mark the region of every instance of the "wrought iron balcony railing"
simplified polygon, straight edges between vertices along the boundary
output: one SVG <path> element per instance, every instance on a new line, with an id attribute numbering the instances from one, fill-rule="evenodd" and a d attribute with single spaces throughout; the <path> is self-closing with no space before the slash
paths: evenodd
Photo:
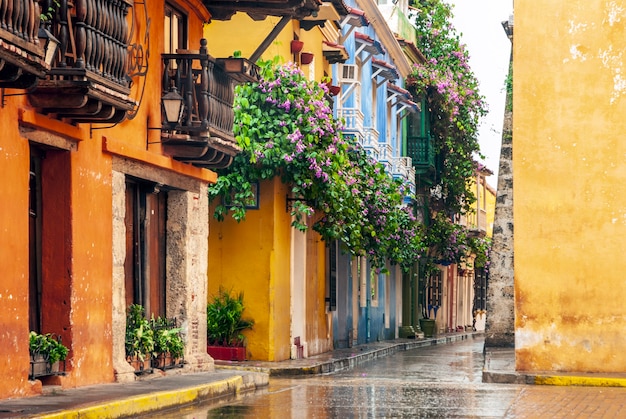
<path id="1" fill-rule="evenodd" d="M 130 78 L 128 74 L 129 38 L 129 29 L 126 17 L 133 4 L 131 0 L 56 0 L 59 6 L 49 26 L 49 30 L 60 42 L 59 48 L 46 79 L 39 82 L 29 94 L 30 103 L 42 113 L 53 114 L 58 118 L 66 118 L 76 122 L 118 122 L 124 119 L 127 112 L 137 105 L 130 95 Z"/>
<path id="2" fill-rule="evenodd" d="M 202 167 L 213 168 L 227 167 L 232 162 L 232 157 L 240 151 L 233 134 L 234 113 L 233 108 L 235 83 L 258 80 L 258 67 L 247 60 L 240 58 L 215 59 L 208 54 L 206 39 L 201 39 L 199 51 L 180 51 L 175 54 L 163 54 L 163 94 L 166 95 L 170 92 L 179 92 L 183 107 L 179 119 L 172 123 L 165 120 L 162 129 L 162 145 L 165 153 L 179 160 Z"/>
<path id="3" fill-rule="evenodd" d="M 39 39 L 40 13 L 40 6 L 36 0 L 22 0 L 18 1 L 6 0 L 0 0 L 0 87 L 25 89 L 30 87 L 37 82 L 38 78 L 43 77 L 48 67 L 44 60 L 44 46 Z"/>

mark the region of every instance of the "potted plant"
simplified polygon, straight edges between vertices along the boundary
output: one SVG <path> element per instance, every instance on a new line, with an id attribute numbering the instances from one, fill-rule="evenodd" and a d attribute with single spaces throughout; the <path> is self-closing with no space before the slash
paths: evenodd
<path id="1" fill-rule="evenodd" d="M 136 304 L 132 304 L 128 309 L 126 323 L 125 346 L 127 361 L 134 367 L 136 372 L 143 372 L 149 370 L 145 368 L 146 363 L 149 359 L 154 350 L 154 332 L 145 316 L 145 311 L 142 305 Z"/>
<path id="2" fill-rule="evenodd" d="M 243 291 L 236 295 L 220 287 L 217 294 L 207 306 L 207 351 L 214 359 L 229 360 L 246 360 L 245 336 L 240 332 L 252 328 L 254 321 L 250 319 L 244 319 L 242 315 L 245 308 L 243 302 Z"/>
<path id="3" fill-rule="evenodd" d="M 421 293 L 421 299 L 420 304 L 423 317 L 419 319 L 420 328 L 424 333 L 424 337 L 433 337 L 436 329 L 436 315 L 439 308 L 440 298 L 439 270 L 433 260 L 427 260 L 424 264 L 420 266 L 421 276 L 423 280 L 420 280 L 422 288 Z"/>
<path id="4" fill-rule="evenodd" d="M 313 62 L 314 55 L 313 53 L 307 52 L 302 52 L 300 55 L 300 60 L 301 64 L 306 65 L 311 64 L 312 60 Z"/>
<path id="5" fill-rule="evenodd" d="M 170 319 L 160 316 L 152 320 L 151 325 L 154 332 L 154 350 L 152 360 L 152 366 L 156 368 L 165 369 L 183 366 L 183 359 L 185 344 L 180 332 L 180 328 L 175 327 L 176 323 L 176 319 Z"/>
<path id="6" fill-rule="evenodd" d="M 40 376 L 62 374 L 65 372 L 65 364 L 59 369 L 59 361 L 65 361 L 69 351 L 68 348 L 61 343 L 61 337 L 55 337 L 52 333 L 42 334 L 32 331 L 29 333 L 29 349 L 31 360 L 31 368 L 30 379 Z"/>

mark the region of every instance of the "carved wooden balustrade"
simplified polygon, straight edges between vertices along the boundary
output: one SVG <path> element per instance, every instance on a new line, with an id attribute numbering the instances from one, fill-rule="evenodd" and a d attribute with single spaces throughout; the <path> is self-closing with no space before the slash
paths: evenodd
<path id="1" fill-rule="evenodd" d="M 164 152 L 179 160 L 202 167 L 213 168 L 227 167 L 232 162 L 232 157 L 240 151 L 233 134 L 234 113 L 233 108 L 235 83 L 256 80 L 257 71 L 255 66 L 243 59 L 215 59 L 208 54 L 206 39 L 201 39 L 199 51 L 179 51 L 175 54 L 163 54 L 163 95 L 175 89 L 183 97 L 183 112 L 180 122 L 171 125 L 165 122 L 162 131 L 162 144 Z M 239 70 L 233 69 L 232 63 L 245 65 L 238 65 Z"/>
<path id="2" fill-rule="evenodd" d="M 59 6 L 49 29 L 60 42 L 59 51 L 45 80 L 38 83 L 29 95 L 30 103 L 42 113 L 53 114 L 58 118 L 66 118 L 76 122 L 118 122 L 124 119 L 127 111 L 137 105 L 130 97 L 130 79 L 127 74 L 129 31 L 126 17 L 133 3 L 129 0 L 58 0 Z"/>
<path id="3" fill-rule="evenodd" d="M 36 83 L 38 78 L 43 77 L 47 69 L 47 65 L 44 61 L 44 48 L 38 37 L 38 32 L 40 24 L 40 7 L 36 0 L 22 0 L 18 1 L 8 0 L 0 0 L 0 88 L 27 88 Z"/>

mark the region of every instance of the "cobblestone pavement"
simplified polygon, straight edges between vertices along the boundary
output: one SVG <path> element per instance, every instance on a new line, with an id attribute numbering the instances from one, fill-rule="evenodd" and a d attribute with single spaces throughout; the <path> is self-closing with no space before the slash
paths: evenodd
<path id="1" fill-rule="evenodd" d="M 380 417 L 437 418 L 626 418 L 626 377 L 620 373 L 607 375 L 528 374 L 514 371 L 514 354 L 512 350 L 483 350 L 483 334 L 470 332 L 439 336 L 431 339 L 384 341 L 335 351 L 302 360 L 292 360 L 270 363 L 251 361 L 240 363 L 220 363 L 215 372 L 205 373 L 168 375 L 130 383 L 115 383 L 72 389 L 49 389 L 44 396 L 0 401 L 0 418 L 98 418 L 137 417 L 184 419 L 225 416 L 236 418 L 376 418 Z M 166 414 L 162 409 L 175 409 Z"/>
<path id="2" fill-rule="evenodd" d="M 249 396 L 224 401 L 217 405 L 213 404 L 161 414 L 150 418 L 167 419 L 215 418 L 220 417 L 281 419 L 288 418 L 477 418 L 484 419 L 507 418 L 626 418 L 626 388 L 595 386 L 564 386 L 525 384 L 517 382 L 504 384 L 482 381 L 484 360 L 482 337 L 476 336 L 447 344 L 417 348 L 395 353 L 389 356 L 375 359 L 335 373 L 292 377 L 272 377 L 268 388 Z M 525 379 L 531 376 L 521 375 Z"/>
<path id="3" fill-rule="evenodd" d="M 614 387 L 564 386 L 524 386 L 517 395 L 506 413 L 505 417 L 514 419 L 521 418 L 543 418 L 560 419 L 579 418 L 583 419 L 610 418 L 626 418 L 626 389 Z"/>

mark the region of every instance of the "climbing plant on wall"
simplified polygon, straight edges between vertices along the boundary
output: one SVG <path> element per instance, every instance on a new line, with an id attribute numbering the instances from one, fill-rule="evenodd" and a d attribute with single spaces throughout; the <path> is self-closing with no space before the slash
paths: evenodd
<path id="1" fill-rule="evenodd" d="M 471 180 L 477 172 L 476 158 L 482 158 L 478 141 L 478 129 L 480 120 L 487 112 L 487 106 L 478 89 L 478 82 L 469 65 L 469 54 L 451 22 L 453 17 L 451 6 L 443 0 L 417 0 L 411 2 L 412 6 L 409 16 L 416 29 L 417 45 L 426 58 L 425 62 L 415 64 L 406 81 L 407 87 L 417 95 L 424 97 L 430 119 L 431 134 L 439 163 L 436 181 L 422 193 L 427 201 L 427 207 L 432 210 L 426 228 L 428 255 L 434 260 L 463 261 L 474 249 L 465 228 L 454 223 L 455 216 L 469 211 L 476 198 L 472 190 L 474 184 Z"/>
<path id="2" fill-rule="evenodd" d="M 210 188 L 210 199 L 223 198 L 216 203 L 215 217 L 221 221 L 229 213 L 238 221 L 243 220 L 253 195 L 251 184 L 255 182 L 280 176 L 283 183 L 289 186 L 296 199 L 292 206 L 293 226 L 304 231 L 310 223 L 306 220 L 315 214 L 312 225 L 325 241 L 340 240 L 346 250 L 355 255 L 366 255 L 374 267 L 384 269 L 387 260 L 407 268 L 419 258 L 423 250 L 421 228 L 409 208 L 402 204 L 408 191 L 401 181 L 392 178 L 381 164 L 371 159 L 356 140 L 343 136 L 341 123 L 333 117 L 332 108 L 327 99 L 327 85 L 308 80 L 294 63 L 279 65 L 277 60 L 260 62 L 262 78 L 259 82 L 238 86 L 236 93 L 234 133 L 242 150 L 227 169 L 219 170 L 217 183 Z M 228 199 L 229 206 L 224 205 L 224 198 Z"/>
<path id="3" fill-rule="evenodd" d="M 469 186 L 469 180 L 474 174 L 476 157 L 481 157 L 477 136 L 480 118 L 487 114 L 487 106 L 478 89 L 478 82 L 469 65 L 469 54 L 451 22 L 453 16 L 451 8 L 444 0 L 421 0 L 412 2 L 414 7 L 409 15 L 416 28 L 418 47 L 427 59 L 424 63 L 414 64 L 411 75 L 407 79 L 407 86 L 416 93 L 425 95 L 430 112 L 431 131 L 442 166 L 436 187 L 447 210 L 457 213 L 467 212 L 475 197 Z"/>

